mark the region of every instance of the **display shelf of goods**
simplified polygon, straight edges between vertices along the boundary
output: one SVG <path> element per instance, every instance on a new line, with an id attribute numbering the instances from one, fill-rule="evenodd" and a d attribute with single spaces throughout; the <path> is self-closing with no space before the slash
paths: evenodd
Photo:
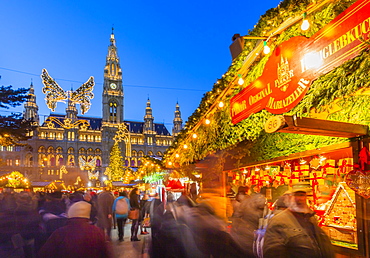
<path id="1" fill-rule="evenodd" d="M 356 211 L 355 196 L 355 192 L 348 187 L 344 182 L 340 182 L 332 198 L 329 202 L 331 202 L 327 210 L 323 216 L 322 228 L 327 234 L 330 238 L 333 244 L 340 246 L 354 249 L 358 249 L 357 230 Z"/>

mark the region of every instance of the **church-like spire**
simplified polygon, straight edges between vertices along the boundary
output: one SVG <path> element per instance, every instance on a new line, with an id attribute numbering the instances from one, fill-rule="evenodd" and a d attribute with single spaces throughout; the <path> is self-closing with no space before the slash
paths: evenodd
<path id="1" fill-rule="evenodd" d="M 110 80 L 122 80 L 122 71 L 121 71 L 119 58 L 117 52 L 116 42 L 114 32 L 114 28 L 112 28 L 112 32 L 110 38 L 110 44 L 108 48 L 108 54 L 106 58 L 106 65 L 104 71 L 107 76 Z"/>
<path id="2" fill-rule="evenodd" d="M 112 26 L 112 31 L 110 39 L 111 46 L 114 46 L 115 48 L 116 44 L 114 34 L 114 29 Z"/>
<path id="3" fill-rule="evenodd" d="M 178 134 L 181 130 L 183 125 L 183 121 L 181 117 L 180 107 L 177 101 L 176 105 L 175 116 L 173 122 L 173 127 L 172 132 L 173 136 L 179 135 Z"/>
<path id="4" fill-rule="evenodd" d="M 124 122 L 124 95 L 122 81 L 122 71 L 120 65 L 120 61 L 118 55 L 114 33 L 114 29 L 112 27 L 112 32 L 110 38 L 110 44 L 108 47 L 108 53 L 106 57 L 106 64 L 104 70 L 104 82 L 102 94 L 103 123 L 116 123 L 118 124 Z"/>
<path id="5" fill-rule="evenodd" d="M 33 120 L 38 126 L 39 122 L 38 107 L 36 101 L 36 96 L 34 91 L 34 87 L 32 81 L 31 82 L 30 87 L 28 95 L 28 99 L 26 103 L 24 105 L 24 110 L 23 115 L 24 119 L 29 120 Z"/>
<path id="6" fill-rule="evenodd" d="M 145 112 L 144 121 L 144 127 L 143 129 L 144 133 L 152 133 L 154 130 L 154 118 L 152 114 L 151 102 L 148 96 L 147 104 Z"/>

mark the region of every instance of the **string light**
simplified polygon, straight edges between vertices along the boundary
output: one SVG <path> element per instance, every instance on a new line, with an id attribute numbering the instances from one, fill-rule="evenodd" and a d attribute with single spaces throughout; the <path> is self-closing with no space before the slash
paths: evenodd
<path id="1" fill-rule="evenodd" d="M 175 155 L 176 158 L 179 158 L 179 154 L 177 152 Z"/>
<path id="2" fill-rule="evenodd" d="M 195 139 L 197 138 L 197 134 L 195 133 L 191 136 Z"/>
<path id="3" fill-rule="evenodd" d="M 189 148 L 188 147 L 187 144 L 184 144 L 183 147 L 185 149 Z"/>
<path id="4" fill-rule="evenodd" d="M 241 74 L 238 74 L 239 80 L 238 78 L 238 83 L 240 86 L 244 84 L 244 81 Z"/>
<path id="5" fill-rule="evenodd" d="M 267 44 L 267 41 L 264 41 L 263 44 L 263 53 L 265 54 L 269 54 L 270 52 L 270 48 Z"/>
<path id="6" fill-rule="evenodd" d="M 308 30 L 310 26 L 310 24 L 308 20 L 306 19 L 307 13 L 305 13 L 307 12 L 303 13 L 303 20 L 301 26 L 301 30 L 304 31 Z"/>
<path id="7" fill-rule="evenodd" d="M 224 107 L 224 104 L 221 100 L 219 103 L 219 107 L 221 108 Z"/>
<path id="8" fill-rule="evenodd" d="M 205 124 L 209 125 L 211 121 L 208 119 L 206 119 L 205 122 Z"/>
<path id="9" fill-rule="evenodd" d="M 169 166 L 172 166 L 172 162 L 170 160 L 168 163 Z"/>

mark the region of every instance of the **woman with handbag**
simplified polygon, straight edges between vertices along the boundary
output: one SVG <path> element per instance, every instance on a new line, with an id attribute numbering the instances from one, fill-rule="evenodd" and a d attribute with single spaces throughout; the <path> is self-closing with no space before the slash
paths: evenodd
<path id="1" fill-rule="evenodd" d="M 134 188 L 130 193 L 130 204 L 131 208 L 129 212 L 129 219 L 133 220 L 132 221 L 131 232 L 131 241 L 140 241 L 140 239 L 138 239 L 137 235 L 139 227 L 139 217 L 140 205 L 139 190 L 138 188 Z"/>

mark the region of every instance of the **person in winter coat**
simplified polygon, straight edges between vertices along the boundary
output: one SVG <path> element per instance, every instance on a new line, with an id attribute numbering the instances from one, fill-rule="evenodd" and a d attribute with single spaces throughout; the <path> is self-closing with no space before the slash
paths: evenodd
<path id="1" fill-rule="evenodd" d="M 253 250 L 254 233 L 258 228 L 259 219 L 263 216 L 263 211 L 266 204 L 266 199 L 263 194 L 253 194 L 249 197 L 242 200 L 238 208 L 234 212 L 232 219 L 232 225 L 231 234 L 235 240 L 243 250 L 246 257 L 254 257 Z"/>
<path id="2" fill-rule="evenodd" d="M 119 196 L 114 201 L 112 209 L 116 219 L 118 229 L 118 233 L 119 241 L 124 241 L 124 230 L 125 224 L 127 220 L 128 215 L 128 211 L 130 208 L 130 202 L 128 198 L 128 195 L 126 191 L 122 191 L 124 192 L 119 192 Z M 117 211 L 117 201 L 118 203 L 121 199 L 127 203 L 127 212 L 123 214 L 120 213 L 120 211 Z"/>
<path id="3" fill-rule="evenodd" d="M 140 211 L 140 203 L 139 194 L 139 190 L 138 188 L 134 188 L 130 193 L 130 203 L 131 209 L 135 209 L 139 211 L 138 212 Z M 132 220 L 131 233 L 131 241 L 140 241 L 140 239 L 138 239 L 137 235 L 139 227 L 139 215 L 138 218 Z"/>
<path id="4" fill-rule="evenodd" d="M 98 200 L 98 219 L 97 226 L 105 231 L 107 235 L 110 239 L 111 235 L 112 221 L 112 208 L 114 200 L 113 194 L 107 189 L 109 188 L 105 188 L 103 192 L 99 193 L 97 200 Z"/>
<path id="5" fill-rule="evenodd" d="M 293 190 L 289 200 L 289 208 L 272 217 L 268 224 L 264 238 L 263 251 L 264 257 L 268 258 L 272 257 L 277 258 L 281 257 L 282 258 L 296 257 L 305 258 L 330 258 L 334 257 L 334 254 L 330 240 L 328 237 L 319 226 L 314 216 L 314 212 L 308 207 L 306 194 L 308 190 L 299 186 L 293 186 Z"/>
<path id="6" fill-rule="evenodd" d="M 150 233 L 146 231 L 148 229 L 143 227 L 143 222 L 146 216 L 149 212 L 147 212 L 148 208 L 148 202 L 149 198 L 148 194 L 144 194 L 144 195 L 141 201 L 140 202 L 140 207 L 141 207 L 139 216 L 140 218 L 140 225 L 141 231 L 140 229 L 141 235 L 145 235 Z"/>
<path id="7" fill-rule="evenodd" d="M 113 257 L 112 248 L 110 244 L 106 239 L 105 234 L 103 230 L 91 224 L 89 220 L 91 209 L 91 205 L 84 201 L 80 201 L 71 205 L 68 211 L 68 220 L 66 225 L 56 230 L 42 247 L 38 254 L 39 258 L 48 257 L 81 257 L 98 258 Z"/>

